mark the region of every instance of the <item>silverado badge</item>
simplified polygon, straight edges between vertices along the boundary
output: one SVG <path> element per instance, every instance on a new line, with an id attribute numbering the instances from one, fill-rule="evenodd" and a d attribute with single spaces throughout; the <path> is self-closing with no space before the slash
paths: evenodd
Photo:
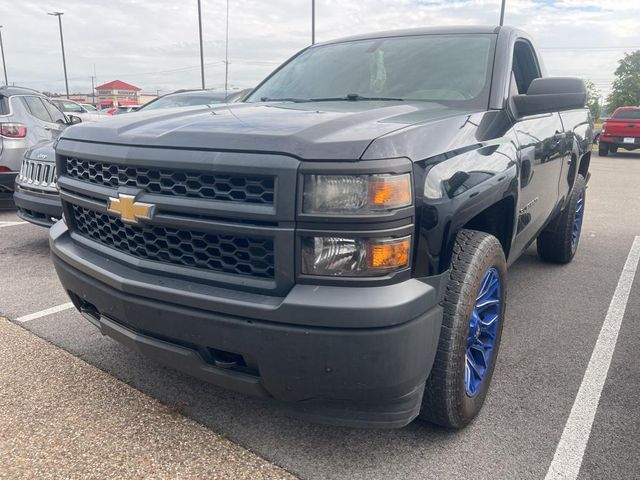
<path id="1" fill-rule="evenodd" d="M 155 205 L 135 201 L 136 195 L 118 194 L 118 198 L 113 198 L 111 196 L 108 200 L 108 211 L 114 213 L 118 214 L 122 221 L 133 224 L 137 223 L 140 218 L 150 220 L 154 213 Z"/>

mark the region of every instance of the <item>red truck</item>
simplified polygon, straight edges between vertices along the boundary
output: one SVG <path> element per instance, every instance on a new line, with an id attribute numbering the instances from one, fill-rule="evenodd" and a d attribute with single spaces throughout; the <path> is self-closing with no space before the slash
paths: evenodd
<path id="1" fill-rule="evenodd" d="M 634 150 L 640 148 L 640 107 L 620 107 L 614 111 L 613 115 L 603 125 L 599 140 L 599 156 L 606 156 L 610 153 L 616 153 L 619 147 L 628 150 Z"/>

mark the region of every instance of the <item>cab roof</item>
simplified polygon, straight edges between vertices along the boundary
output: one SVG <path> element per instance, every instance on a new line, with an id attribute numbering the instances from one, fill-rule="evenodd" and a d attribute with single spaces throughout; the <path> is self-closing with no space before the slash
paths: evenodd
<path id="1" fill-rule="evenodd" d="M 492 25 L 462 25 L 458 26 L 425 27 L 377 32 L 357 35 L 346 37 L 315 44 L 318 45 L 325 45 L 350 41 L 394 37 L 445 34 L 453 35 L 460 34 L 497 34 L 500 30 L 507 29 L 511 29 L 511 27 L 503 27 Z"/>

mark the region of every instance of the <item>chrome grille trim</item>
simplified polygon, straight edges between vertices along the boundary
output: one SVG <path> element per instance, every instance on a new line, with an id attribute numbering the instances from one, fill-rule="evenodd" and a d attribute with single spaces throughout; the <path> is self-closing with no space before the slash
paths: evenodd
<path id="1" fill-rule="evenodd" d="M 16 182 L 21 186 L 53 192 L 57 192 L 57 178 L 56 165 L 51 162 L 46 162 L 29 159 L 24 159 Z"/>

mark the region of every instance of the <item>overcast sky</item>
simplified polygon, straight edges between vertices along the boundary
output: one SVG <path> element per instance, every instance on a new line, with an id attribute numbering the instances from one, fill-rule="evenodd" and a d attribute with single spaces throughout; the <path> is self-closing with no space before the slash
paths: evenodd
<path id="1" fill-rule="evenodd" d="M 57 19 L 45 13 L 52 11 L 64 11 L 63 26 L 70 91 L 89 93 L 94 66 L 99 84 L 118 79 L 140 86 L 147 93 L 166 92 L 180 88 L 199 88 L 200 80 L 196 0 L 22 0 L 15 2 L 1 0 L 0 14 L 9 82 L 41 90 L 64 92 L 64 84 Z M 594 81 L 604 94 L 608 92 L 618 60 L 623 54 L 640 48 L 640 0 L 507 0 L 506 24 L 517 26 L 532 34 L 541 50 L 549 75 L 583 76 Z M 234 87 L 252 87 L 285 59 L 311 42 L 311 0 L 230 0 L 229 84 Z M 450 24 L 498 24 L 500 0 L 316 0 L 316 39 L 321 41 L 358 33 L 410 27 Z M 202 0 L 204 49 L 207 87 L 224 87 L 225 0 Z"/>

